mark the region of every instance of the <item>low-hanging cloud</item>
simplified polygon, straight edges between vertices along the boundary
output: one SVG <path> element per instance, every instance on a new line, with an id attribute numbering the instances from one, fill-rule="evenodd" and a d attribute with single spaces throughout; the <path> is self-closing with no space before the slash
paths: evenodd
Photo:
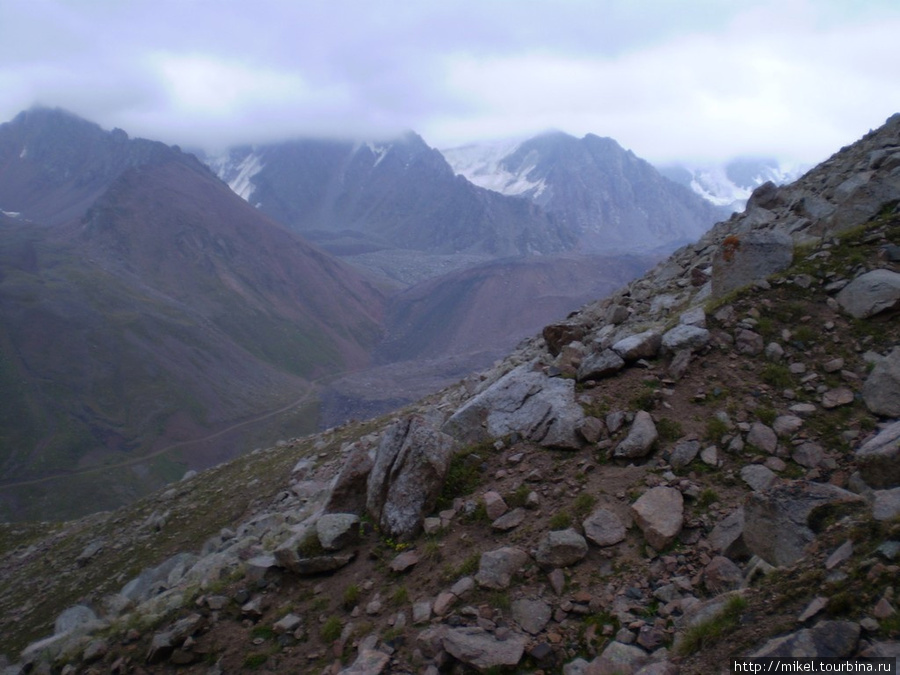
<path id="1" fill-rule="evenodd" d="M 118 126 L 131 133 L 189 146 L 213 148 L 301 136 L 384 137 L 412 128 L 437 147 L 553 129 L 612 137 L 641 156 L 659 162 L 677 159 L 721 159 L 749 153 L 815 162 L 900 110 L 895 68 L 900 59 L 900 7 L 881 1 L 849 3 L 832 0 L 760 0 L 743 3 L 604 0 L 524 0 L 520 2 L 334 0 L 328 3 L 264 0 L 254 3 L 159 0 L 8 0 L 0 5 L 0 120 L 36 103 L 67 108 L 107 127 Z"/>

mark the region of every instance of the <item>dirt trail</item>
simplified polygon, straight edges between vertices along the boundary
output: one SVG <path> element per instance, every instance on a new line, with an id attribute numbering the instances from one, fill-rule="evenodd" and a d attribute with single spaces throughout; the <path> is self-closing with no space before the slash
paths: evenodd
<path id="1" fill-rule="evenodd" d="M 40 484 L 59 479 L 128 467 L 142 463 L 176 449 L 206 442 L 249 425 L 254 424 L 286 412 L 299 406 L 308 401 L 316 390 L 312 388 L 298 399 L 282 407 L 220 430 L 203 437 L 177 442 L 147 454 L 136 457 L 114 464 L 108 464 L 47 476 L 41 478 L 11 483 L 0 484 L 0 490 Z"/>

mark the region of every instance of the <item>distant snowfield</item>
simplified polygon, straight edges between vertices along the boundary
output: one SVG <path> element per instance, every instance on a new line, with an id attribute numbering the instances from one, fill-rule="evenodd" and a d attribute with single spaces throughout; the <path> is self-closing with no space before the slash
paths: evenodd
<path id="1" fill-rule="evenodd" d="M 794 181 L 810 167 L 796 164 L 783 164 L 771 159 L 755 159 L 740 158 L 714 165 L 694 165 L 679 163 L 657 168 L 663 175 L 687 187 L 712 204 L 741 211 L 755 188 L 770 180 L 779 185 Z M 535 161 L 525 163 L 522 170 L 513 174 L 504 165 L 504 160 L 518 149 L 525 140 L 480 143 L 440 150 L 454 171 L 476 185 L 507 195 L 537 198 L 546 188 L 543 180 L 532 180 L 528 177 L 536 167 Z"/>
<path id="2" fill-rule="evenodd" d="M 503 161 L 518 149 L 523 141 L 500 141 L 491 143 L 476 144 L 441 150 L 443 155 L 454 171 L 476 185 L 508 196 L 526 196 L 533 199 L 541 194 L 547 188 L 543 180 L 530 180 L 529 175 L 536 167 L 536 160 L 525 164 L 523 169 L 517 173 L 510 172 L 503 165 Z"/>
<path id="3" fill-rule="evenodd" d="M 760 159 L 738 158 L 722 164 L 705 165 L 676 164 L 658 168 L 667 177 L 690 188 L 697 194 L 715 205 L 731 208 L 735 211 L 742 211 L 753 191 L 764 183 L 770 181 L 778 185 L 789 183 L 797 179 L 811 167 L 805 165 L 781 163 L 772 159 Z"/>
<path id="4" fill-rule="evenodd" d="M 252 181 L 253 177 L 261 171 L 264 166 L 260 157 L 256 152 L 251 152 L 239 161 L 235 162 L 229 153 L 208 160 L 208 164 L 215 174 L 228 184 L 232 191 L 249 203 L 255 187 Z"/>

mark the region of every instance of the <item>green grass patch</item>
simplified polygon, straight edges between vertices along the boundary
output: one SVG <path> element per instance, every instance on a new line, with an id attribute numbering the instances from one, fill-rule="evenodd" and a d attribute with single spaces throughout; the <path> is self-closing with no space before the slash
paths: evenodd
<path id="1" fill-rule="evenodd" d="M 666 418 L 662 418 L 656 423 L 656 427 L 660 440 L 666 442 L 672 442 L 684 436 L 684 432 L 681 424 L 677 421 Z"/>
<path id="2" fill-rule="evenodd" d="M 572 523 L 572 515 L 567 511 L 560 511 L 553 515 L 550 519 L 548 524 L 551 530 L 563 530 L 569 528 Z"/>
<path id="3" fill-rule="evenodd" d="M 714 443 L 719 443 L 722 437 L 729 433 L 730 430 L 728 424 L 724 421 L 715 416 L 712 416 L 707 419 L 704 437 L 706 441 Z"/>
<path id="4" fill-rule="evenodd" d="M 676 647 L 676 653 L 680 656 L 688 656 L 711 644 L 720 640 L 733 632 L 739 627 L 741 614 L 747 607 L 747 600 L 741 596 L 732 596 L 726 603 L 721 612 L 714 616 L 693 626 L 686 631 L 683 638 Z"/>
<path id="5" fill-rule="evenodd" d="M 449 508 L 455 498 L 470 495 L 480 483 L 483 477 L 481 467 L 484 455 L 492 449 L 490 441 L 468 447 L 453 456 L 437 502 L 438 510 Z"/>
<path id="6" fill-rule="evenodd" d="M 331 643 L 340 638 L 343 628 L 341 620 L 336 616 L 330 616 L 320 628 L 320 637 L 324 643 Z"/>

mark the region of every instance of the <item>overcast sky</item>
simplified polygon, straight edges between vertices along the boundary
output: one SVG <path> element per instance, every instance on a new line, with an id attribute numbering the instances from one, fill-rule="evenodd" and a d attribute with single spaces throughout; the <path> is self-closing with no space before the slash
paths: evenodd
<path id="1" fill-rule="evenodd" d="M 900 109 L 900 3 L 896 0 L 425 0 L 242 0 L 0 0 L 0 122 L 35 104 L 63 107 L 110 128 L 119 126 L 131 134 L 206 149 L 307 135 L 378 137 L 413 128 L 436 148 L 552 130 L 610 136 L 648 161 L 719 160 L 747 154 L 814 164 L 856 139 Z"/>

